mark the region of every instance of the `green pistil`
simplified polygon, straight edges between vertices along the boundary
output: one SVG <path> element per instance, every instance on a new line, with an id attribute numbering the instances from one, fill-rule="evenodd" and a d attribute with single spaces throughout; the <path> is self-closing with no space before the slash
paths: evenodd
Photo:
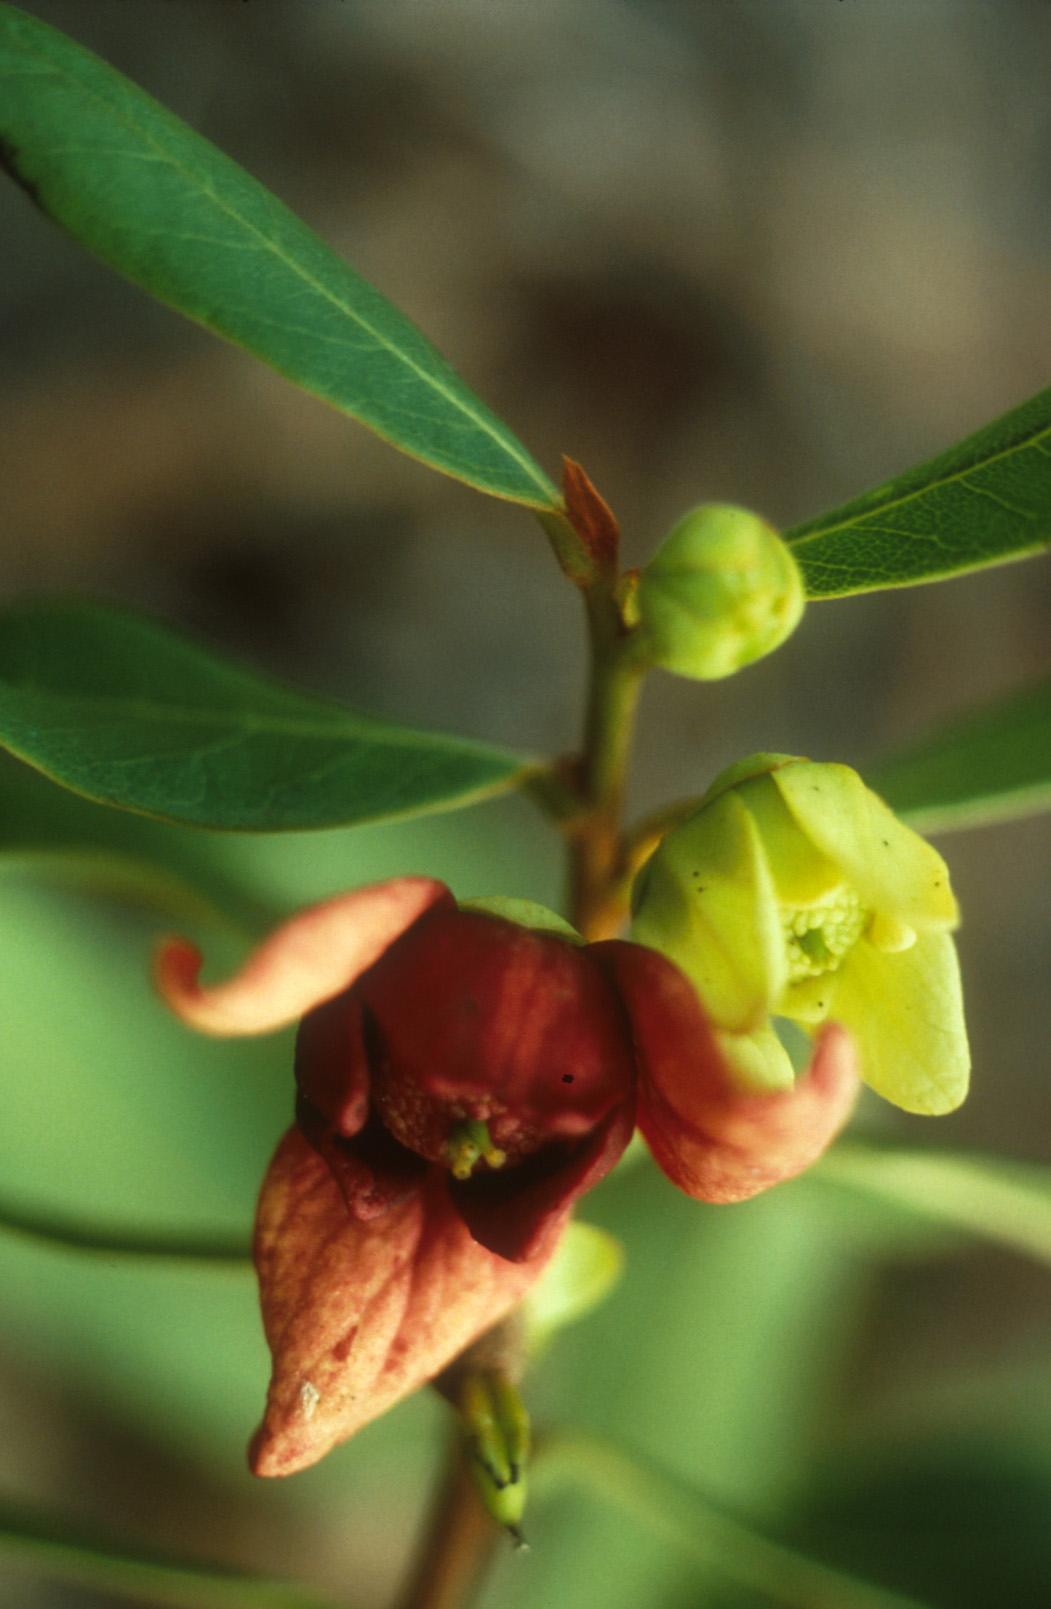
<path id="1" fill-rule="evenodd" d="M 484 1161 L 490 1169 L 500 1169 L 507 1160 L 506 1153 L 493 1145 L 486 1122 L 475 1120 L 468 1120 L 453 1126 L 445 1145 L 446 1160 L 455 1178 L 462 1181 L 469 1179 L 478 1161 Z"/>

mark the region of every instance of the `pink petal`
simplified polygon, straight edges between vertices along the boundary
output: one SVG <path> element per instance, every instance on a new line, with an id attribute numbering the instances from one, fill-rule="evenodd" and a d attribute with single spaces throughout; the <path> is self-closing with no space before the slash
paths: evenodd
<path id="1" fill-rule="evenodd" d="M 446 885 L 426 877 L 402 877 L 359 889 L 303 909 L 265 939 L 230 980 L 213 986 L 201 986 L 198 980 L 202 957 L 197 947 L 184 937 L 163 940 L 155 962 L 155 984 L 167 1005 L 183 1022 L 201 1032 L 221 1037 L 268 1033 L 295 1021 L 308 1010 L 345 990 L 427 911 L 440 903 L 454 904 Z"/>
<path id="2" fill-rule="evenodd" d="M 744 1092 L 733 1082 L 692 985 L 668 959 L 642 946 L 615 941 L 601 946 L 631 1021 L 640 1078 L 638 1124 L 659 1165 L 673 1183 L 695 1198 L 718 1203 L 744 1200 L 806 1169 L 822 1152 L 849 1119 L 859 1088 L 857 1054 L 845 1029 L 830 1023 L 822 1032 L 809 1068 L 791 1092 L 766 1094 Z"/>
<path id="3" fill-rule="evenodd" d="M 556 1226 L 541 1251 L 527 1262 L 510 1263 L 477 1245 L 450 1204 L 441 1172 L 433 1169 L 422 1192 L 367 1223 L 350 1218 L 326 1163 L 294 1127 L 282 1140 L 264 1181 L 257 1217 L 255 1251 L 265 1331 L 273 1357 L 273 1371 L 264 1418 L 249 1451 L 252 1470 L 262 1476 L 288 1475 L 307 1466 L 445 1368 L 466 1346 L 506 1315 L 538 1278 L 553 1253 L 568 1215 Z"/>

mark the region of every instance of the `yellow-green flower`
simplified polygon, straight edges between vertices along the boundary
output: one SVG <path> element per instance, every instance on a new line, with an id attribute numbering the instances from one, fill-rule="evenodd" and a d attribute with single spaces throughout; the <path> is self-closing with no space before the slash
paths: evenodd
<path id="1" fill-rule="evenodd" d="M 756 755 L 718 776 L 693 817 L 666 836 L 638 878 L 633 938 L 665 954 L 690 978 L 743 1080 L 756 1087 L 781 1088 L 792 1082 L 791 1062 L 769 1019 L 790 1019 L 810 1030 L 830 1017 L 848 1029 L 859 1051 L 864 1080 L 890 1101 L 910 1111 L 931 1114 L 952 1111 L 966 1095 L 969 1066 L 958 965 L 952 937 L 959 916 L 945 864 L 935 850 L 899 820 L 849 767 L 774 755 Z"/>

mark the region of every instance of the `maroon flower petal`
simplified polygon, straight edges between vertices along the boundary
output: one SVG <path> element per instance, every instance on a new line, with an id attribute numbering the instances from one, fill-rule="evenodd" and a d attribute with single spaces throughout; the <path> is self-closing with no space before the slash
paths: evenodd
<path id="1" fill-rule="evenodd" d="M 859 1090 L 856 1052 L 846 1031 L 837 1025 L 828 1025 L 821 1035 L 810 1068 L 789 1093 L 744 1092 L 732 1078 L 692 985 L 672 963 L 655 951 L 621 940 L 595 946 L 596 959 L 610 970 L 631 1022 L 639 1074 L 638 1124 L 663 1172 L 687 1194 L 713 1203 L 743 1200 L 801 1172 L 819 1156 L 848 1120 Z"/>
<path id="2" fill-rule="evenodd" d="M 422 917 L 361 979 L 357 990 L 369 1013 L 386 1068 L 380 1105 L 388 1098 L 393 1108 L 404 1089 L 422 1090 L 439 1102 L 482 1101 L 549 1136 L 583 1136 L 633 1089 L 634 1071 L 623 1016 L 616 995 L 583 946 L 486 914 L 441 909 Z M 404 1135 L 406 1141 L 433 1152 L 433 1137 Z"/>
<path id="3" fill-rule="evenodd" d="M 369 1113 L 370 1080 L 368 1058 L 363 1036 L 363 1017 L 361 1005 L 352 993 L 346 992 L 309 1012 L 302 1020 L 296 1038 L 294 1069 L 297 1087 L 303 1096 L 336 1134 L 349 1138 L 363 1128 Z"/>
<path id="4" fill-rule="evenodd" d="M 618 1106 L 584 1140 L 553 1142 L 516 1165 L 489 1172 L 477 1172 L 464 1182 L 449 1178 L 449 1197 L 476 1241 L 498 1255 L 516 1263 L 537 1255 L 572 1203 L 601 1180 L 616 1164 L 630 1140 L 634 1129 L 634 1098 Z"/>
<path id="5" fill-rule="evenodd" d="M 257 1216 L 255 1250 L 265 1331 L 274 1361 L 264 1420 L 250 1448 L 251 1468 L 261 1476 L 283 1476 L 308 1466 L 448 1365 L 463 1349 L 510 1311 L 540 1276 L 559 1239 L 555 1225 L 543 1251 L 531 1260 L 515 1264 L 492 1254 L 474 1241 L 448 1199 L 442 1174 L 433 1169 L 426 1190 L 367 1224 L 350 1219 L 327 1165 L 295 1127 L 282 1140 L 264 1181 Z"/>

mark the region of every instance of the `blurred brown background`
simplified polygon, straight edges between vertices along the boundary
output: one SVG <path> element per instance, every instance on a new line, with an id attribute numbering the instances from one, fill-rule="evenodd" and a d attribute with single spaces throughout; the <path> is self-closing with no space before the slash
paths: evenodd
<path id="1" fill-rule="evenodd" d="M 194 0 L 23 0 L 25 8 L 97 50 L 249 168 L 415 320 L 553 474 L 562 451 L 580 460 L 622 519 L 629 562 L 641 562 L 677 515 L 700 500 L 740 501 L 787 527 L 926 457 L 1051 381 L 1051 9 L 1039 0 Z M 578 729 L 583 664 L 576 602 L 529 517 L 437 477 L 126 285 L 62 235 L 10 184 L 0 190 L 0 594 L 84 592 L 138 606 L 271 670 L 375 712 L 541 751 L 569 748 Z M 936 586 L 813 606 L 789 647 L 730 683 L 705 687 L 656 676 L 645 700 L 634 805 L 701 791 L 716 768 L 764 747 L 863 764 L 957 712 L 1051 671 L 1051 567 L 1040 559 Z M 977 1066 L 975 1093 L 962 1113 L 937 1125 L 893 1119 L 909 1140 L 1051 1160 L 1048 1083 L 1051 830 L 1042 820 L 944 840 L 967 920 L 961 940 Z M 1051 1305 L 1040 1279 L 1005 1263 L 959 1276 L 946 1332 L 981 1334 L 994 1304 L 999 1335 L 1039 1336 Z M 174 1541 L 246 1555 L 201 1524 L 199 1486 L 174 1472 Z M 136 1520 L 136 1450 L 111 1445 L 123 1513 Z M 17 1605 L 102 1602 L 18 1583 Z M 70 1465 L 81 1503 L 91 1483 L 86 1422 Z M 41 1425 L 62 1423 L 64 1405 L 39 1383 Z M 946 1306 L 907 1288 L 922 1330 Z M 33 1485 L 17 1458 L 9 1483 Z"/>

